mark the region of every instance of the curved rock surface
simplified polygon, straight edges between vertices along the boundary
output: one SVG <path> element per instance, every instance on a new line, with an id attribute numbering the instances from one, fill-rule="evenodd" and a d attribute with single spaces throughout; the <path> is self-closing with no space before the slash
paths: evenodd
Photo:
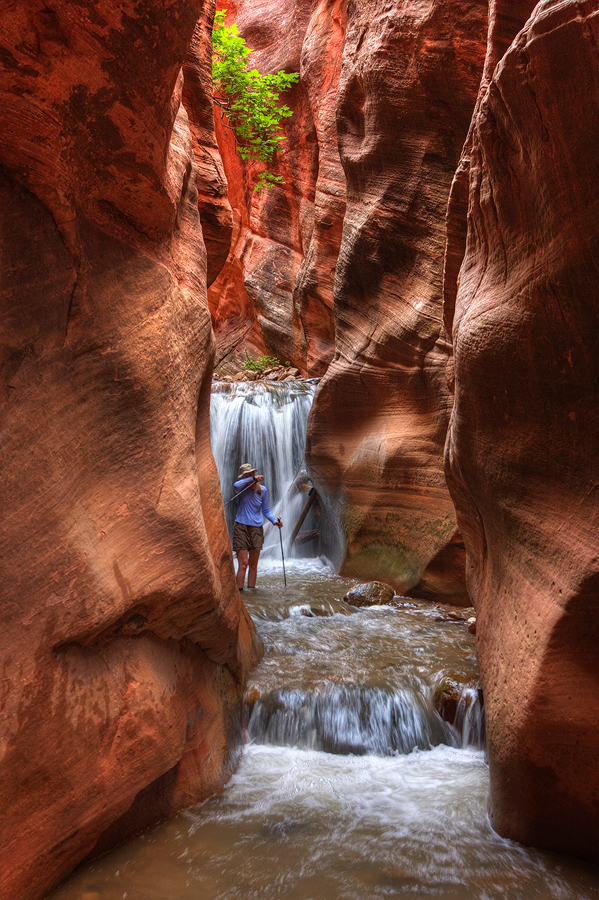
<path id="1" fill-rule="evenodd" d="M 0 894 L 3 900 L 31 900 L 45 895 L 82 857 L 219 788 L 232 770 L 239 741 L 243 676 L 257 655 L 254 631 L 236 590 L 218 480 L 209 445 L 209 398 L 213 344 L 206 300 L 206 256 L 198 216 L 197 172 L 187 114 L 181 102 L 182 68 L 202 8 L 192 0 L 44 4 L 29 0 L 4 11 L 1 36 L 0 159 L 2 294 L 0 409 L 2 456 L 0 551 L 2 566 L 0 614 L 1 665 Z"/>
<path id="2" fill-rule="evenodd" d="M 335 281 L 336 354 L 317 392 L 309 424 L 308 450 L 312 479 L 342 528 L 335 547 L 328 548 L 347 575 L 384 579 L 403 595 L 418 586 L 428 565 L 444 547 L 454 546 L 455 514 L 443 475 L 443 449 L 451 404 L 445 369 L 452 351 L 442 326 L 442 286 L 446 205 L 452 180 L 468 130 L 483 67 L 487 28 L 487 4 L 478 0 L 402 4 L 392 16 L 383 0 L 348 4 L 347 29 L 337 105 L 337 124 L 341 159 L 347 179 L 347 208 Z M 447 592 L 466 603 L 466 590 L 435 576 L 427 581 L 428 592 Z"/>
<path id="3" fill-rule="evenodd" d="M 482 90 L 468 150 L 469 189 L 467 242 L 457 284 L 447 269 L 450 319 L 454 297 L 455 399 L 447 448 L 448 477 L 467 551 L 469 585 L 477 610 L 477 643 L 485 701 L 491 777 L 490 813 L 494 827 L 502 834 L 525 843 L 595 857 L 599 846 L 599 783 L 597 777 L 599 721 L 599 643 L 597 631 L 599 510 L 597 500 L 599 428 L 598 196 L 599 3 L 540 2 Z"/>
<path id="4" fill-rule="evenodd" d="M 220 360 L 245 337 L 245 344 L 257 352 L 273 354 L 312 375 L 322 375 L 332 357 L 334 341 L 333 284 L 345 206 L 345 181 L 337 148 L 335 107 L 345 24 L 345 0 L 320 0 L 316 4 L 287 0 L 274 6 L 269 0 L 239 0 L 227 4 L 228 22 L 236 21 L 241 35 L 254 50 L 250 63 L 262 72 L 300 71 L 300 83 L 282 97 L 295 114 L 282 124 L 287 140 L 271 169 L 284 178 L 284 184 L 258 194 L 252 190 L 257 169 L 254 164 L 241 164 L 231 133 L 217 119 L 217 134 L 229 185 L 234 218 L 234 233 L 230 255 L 209 296 Z"/>
<path id="5" fill-rule="evenodd" d="M 196 25 L 183 66 L 184 79 L 182 100 L 188 115 L 189 125 L 193 140 L 194 157 L 198 168 L 197 177 L 198 203 L 203 237 L 207 255 L 207 287 L 214 282 L 226 261 L 230 250 L 233 227 L 233 214 L 228 198 L 228 188 L 214 128 L 211 55 L 212 56 L 212 25 L 216 4 L 215 0 L 204 0 L 200 17 Z"/>

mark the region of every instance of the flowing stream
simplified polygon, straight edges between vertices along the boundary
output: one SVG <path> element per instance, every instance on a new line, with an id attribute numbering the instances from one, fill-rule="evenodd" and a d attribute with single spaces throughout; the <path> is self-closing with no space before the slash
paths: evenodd
<path id="1" fill-rule="evenodd" d="M 466 630 L 466 614 L 425 602 L 396 598 L 391 606 L 354 609 L 341 599 L 354 582 L 337 577 L 323 559 L 293 558 L 287 564 L 288 588 L 283 585 L 281 564 L 275 553 L 260 559 L 257 589 L 244 591 L 244 599 L 266 646 L 266 656 L 251 676 L 246 695 L 247 743 L 238 770 L 220 795 L 154 827 L 79 870 L 52 896 L 57 900 L 381 900 L 385 898 L 445 898 L 449 900 L 599 900 L 599 879 L 595 868 L 572 859 L 523 847 L 494 834 L 487 815 L 488 772 L 485 760 L 483 719 L 473 636 Z M 256 458 L 261 447 L 257 436 L 240 449 L 231 435 L 241 436 L 235 420 L 250 414 L 241 406 L 252 393 L 245 387 L 231 392 L 220 417 L 213 424 L 213 441 L 222 439 L 232 457 L 218 466 L 227 489 L 241 462 L 249 461 L 263 468 L 277 513 L 293 518 L 285 490 L 301 459 L 311 389 L 277 393 L 271 406 L 263 390 L 255 403 L 289 452 L 300 454 L 283 464 Z M 457 695 L 455 724 L 442 720 L 434 700 L 451 688 Z M 279 435 L 276 416 L 282 416 L 298 439 Z"/>

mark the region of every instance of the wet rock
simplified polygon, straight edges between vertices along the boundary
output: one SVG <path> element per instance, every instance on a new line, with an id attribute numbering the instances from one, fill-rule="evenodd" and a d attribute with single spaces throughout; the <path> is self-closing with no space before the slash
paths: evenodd
<path id="1" fill-rule="evenodd" d="M 468 630 L 471 634 L 476 635 L 477 628 L 476 627 L 476 617 L 471 617 L 467 619 L 467 624 Z"/>
<path id="2" fill-rule="evenodd" d="M 451 623 L 466 624 L 466 618 L 456 613 L 451 613 L 447 612 L 434 618 L 436 622 L 445 623 Z"/>
<path id="3" fill-rule="evenodd" d="M 433 706 L 442 719 L 452 726 L 456 726 L 460 735 L 464 714 L 478 698 L 478 685 L 474 683 L 465 681 L 450 675 L 435 689 L 433 700 Z"/>
<path id="4" fill-rule="evenodd" d="M 448 679 L 447 678 L 435 691 L 433 701 L 433 706 L 442 719 L 449 724 L 453 725 L 455 721 L 459 702 L 461 698 L 464 684 Z"/>
<path id="5" fill-rule="evenodd" d="M 249 370 L 245 374 L 245 380 L 249 382 L 253 382 L 257 380 L 259 376 L 258 372 Z"/>
<path id="6" fill-rule="evenodd" d="M 343 598 L 345 602 L 357 607 L 366 607 L 376 605 L 385 605 L 390 603 L 394 597 L 394 590 L 390 585 L 380 582 L 370 582 L 354 586 Z"/>

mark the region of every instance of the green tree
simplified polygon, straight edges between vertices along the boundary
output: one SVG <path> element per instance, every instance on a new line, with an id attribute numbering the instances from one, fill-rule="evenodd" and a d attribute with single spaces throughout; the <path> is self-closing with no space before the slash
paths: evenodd
<path id="1" fill-rule="evenodd" d="M 249 69 L 247 59 L 253 51 L 239 35 L 237 25 L 225 26 L 226 10 L 220 10 L 215 16 L 212 40 L 213 49 L 212 66 L 214 89 L 214 101 L 221 110 L 221 118 L 225 115 L 234 133 L 238 151 L 242 159 L 253 159 L 269 165 L 285 137 L 279 130 L 281 119 L 290 117 L 293 113 L 286 105 L 278 106 L 280 94 L 290 88 L 299 78 L 299 73 L 286 73 L 280 70 L 277 74 L 262 75 L 255 69 Z M 254 191 L 258 191 L 283 181 L 282 176 L 277 176 L 267 170 L 259 175 Z"/>

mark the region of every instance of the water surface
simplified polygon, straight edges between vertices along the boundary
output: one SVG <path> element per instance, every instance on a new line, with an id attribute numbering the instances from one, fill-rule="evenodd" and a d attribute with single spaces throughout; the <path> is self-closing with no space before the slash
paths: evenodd
<path id="1" fill-rule="evenodd" d="M 469 900 L 599 900 L 597 869 L 575 860 L 523 847 L 494 834 L 487 815 L 488 769 L 476 735 L 459 735 L 442 724 L 430 705 L 435 688 L 450 674 L 468 689 L 477 676 L 473 639 L 464 625 L 431 604 L 398 600 L 398 608 L 352 611 L 341 600 L 351 583 L 333 575 L 317 561 L 289 563 L 285 590 L 279 563 L 261 563 L 257 590 L 243 593 L 267 647 L 267 656 L 252 676 L 248 691 L 251 733 L 256 709 L 282 704 L 282 727 L 255 726 L 260 737 L 247 745 L 239 769 L 221 795 L 149 830 L 75 873 L 54 895 L 55 900 L 375 900 L 386 898 Z M 346 752 L 339 740 L 330 753 L 318 748 L 320 719 L 327 717 L 355 741 L 354 752 Z M 374 734 L 371 720 L 393 707 L 375 698 L 395 698 L 396 709 L 413 710 L 404 723 L 399 715 Z M 408 735 L 405 745 L 393 746 L 395 730 L 405 728 Z"/>

